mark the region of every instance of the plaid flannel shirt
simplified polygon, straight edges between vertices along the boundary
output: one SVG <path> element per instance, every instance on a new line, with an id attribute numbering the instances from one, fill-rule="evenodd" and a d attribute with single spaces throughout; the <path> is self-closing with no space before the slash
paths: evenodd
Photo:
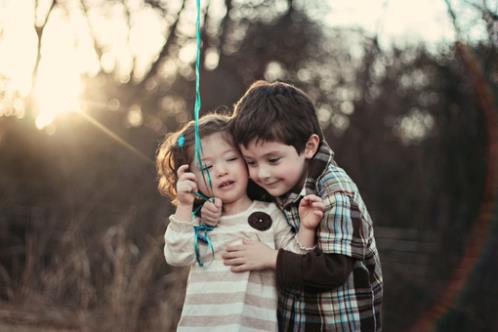
<path id="1" fill-rule="evenodd" d="M 343 285 L 331 291 L 318 292 L 306 291 L 303 287 L 289 288 L 279 287 L 278 317 L 280 331 L 381 331 L 381 310 L 383 291 L 383 282 L 380 262 L 374 237 L 372 221 L 357 187 L 344 170 L 338 167 L 333 159 L 333 152 L 324 141 L 308 166 L 308 174 L 300 194 L 290 193 L 285 197 L 277 200 L 289 223 L 295 230 L 299 229 L 300 222 L 298 211 L 299 200 L 305 195 L 312 194 L 320 196 L 325 203 L 325 213 L 317 232 L 317 249 L 325 254 L 339 254 L 354 258 L 353 269 Z M 277 263 L 277 275 L 279 269 Z"/>

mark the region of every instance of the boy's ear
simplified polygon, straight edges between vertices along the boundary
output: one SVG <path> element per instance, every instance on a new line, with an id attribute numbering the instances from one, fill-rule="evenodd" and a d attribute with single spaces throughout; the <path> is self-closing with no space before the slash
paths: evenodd
<path id="1" fill-rule="evenodd" d="M 309 138 L 305 146 L 304 155 L 306 159 L 310 159 L 314 156 L 317 151 L 320 144 L 320 139 L 318 135 L 316 134 L 312 134 Z"/>

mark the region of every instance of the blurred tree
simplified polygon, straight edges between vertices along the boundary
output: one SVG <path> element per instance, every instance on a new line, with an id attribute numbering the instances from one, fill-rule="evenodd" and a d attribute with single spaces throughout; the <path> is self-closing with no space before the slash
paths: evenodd
<path id="1" fill-rule="evenodd" d="M 43 50 L 53 15 L 63 13 L 71 19 L 84 18 L 98 69 L 84 75 L 83 114 L 63 114 L 43 131 L 35 130 L 36 104 L 30 95 L 25 103 L 16 102 L 24 97 L 10 93 L 0 85 L 1 107 L 26 107 L 26 117 L 0 116 L 0 240 L 0 298 L 20 302 L 38 296 L 51 305 L 69 305 L 81 314 L 78 323 L 91 325 L 94 330 L 173 330 L 181 305 L 185 272 L 167 267 L 161 256 L 161 237 L 171 205 L 156 193 L 154 168 L 137 155 L 152 159 L 161 137 L 192 117 L 194 98 L 194 14 L 192 1 L 80 1 L 79 6 L 70 1 L 36 2 L 36 59 L 33 70 L 36 77 L 43 62 Z M 464 251 L 469 232 L 483 196 L 486 140 L 485 123 L 466 71 L 447 45 L 431 51 L 424 44 L 381 49 L 377 37 L 363 32 L 324 28 L 322 21 L 327 9 L 321 1 L 242 1 L 225 0 L 206 4 L 203 11 L 201 89 L 204 113 L 223 105 L 231 106 L 254 79 L 283 80 L 297 84 L 315 100 L 319 119 L 340 163 L 357 182 L 380 232 L 391 229 L 435 234 L 438 247 L 425 250 L 422 237 L 413 250 L 415 258 L 429 252 L 427 268 L 402 256 L 404 248 L 389 248 L 379 241 L 386 280 L 386 331 L 406 330 L 444 287 Z M 478 13 L 490 37 L 471 45 L 496 96 L 498 63 L 491 22 L 497 22 L 490 5 L 471 3 L 464 7 Z M 132 42 L 136 36 L 159 41 L 145 60 Z M 104 34 L 103 22 L 121 26 L 119 39 L 126 41 L 124 46 Z M 140 15 L 146 14 L 159 25 L 141 26 Z M 489 305 L 493 300 L 474 297 L 476 305 Z"/>

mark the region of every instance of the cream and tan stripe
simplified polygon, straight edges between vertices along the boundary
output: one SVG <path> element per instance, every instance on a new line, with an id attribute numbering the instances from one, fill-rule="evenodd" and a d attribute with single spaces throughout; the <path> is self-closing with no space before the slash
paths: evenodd
<path id="1" fill-rule="evenodd" d="M 198 305 L 203 304 L 223 304 L 240 303 L 242 302 L 249 305 L 261 307 L 262 308 L 271 309 L 275 308 L 276 302 L 276 297 L 265 297 L 252 294 L 247 294 L 244 292 L 232 292 L 228 293 L 224 293 L 210 294 L 210 296 L 206 296 L 206 294 L 191 294 L 186 298 L 185 303 L 186 304 Z"/>
<path id="2" fill-rule="evenodd" d="M 293 233 L 276 205 L 269 203 L 255 202 L 251 208 L 236 217 L 223 217 L 217 227 L 209 234 L 215 249 L 214 255 L 204 243 L 200 245 L 201 256 L 205 266 L 192 265 L 189 277 L 184 305 L 177 331 L 199 331 L 203 329 L 209 331 L 237 332 L 248 331 L 277 331 L 277 321 L 276 317 L 277 297 L 275 283 L 275 276 L 273 271 L 256 271 L 235 274 L 222 262 L 222 252 L 227 245 L 241 243 L 243 238 L 259 241 L 272 248 L 277 248 L 281 245 L 288 245 L 293 239 Z M 193 228 L 186 223 L 180 223 L 172 221 L 166 237 L 165 255 L 180 265 L 185 256 L 185 263 L 191 262 L 193 249 Z M 256 230 L 247 222 L 249 215 L 256 211 L 265 212 L 271 216 L 273 221 L 270 229 L 263 231 Z"/>
<path id="3" fill-rule="evenodd" d="M 238 324 L 244 326 L 246 326 L 259 331 L 276 331 L 276 321 L 270 321 L 236 315 L 226 315 L 224 316 L 217 316 L 213 317 L 209 316 L 184 317 L 181 322 L 183 326 L 201 327 L 202 326 L 208 329 L 212 326 L 218 326 L 234 324 Z"/>

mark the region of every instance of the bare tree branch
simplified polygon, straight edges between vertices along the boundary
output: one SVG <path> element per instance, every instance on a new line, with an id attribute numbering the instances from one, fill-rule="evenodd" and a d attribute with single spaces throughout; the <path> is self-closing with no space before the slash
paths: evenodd
<path id="1" fill-rule="evenodd" d="M 448 12 L 449 15 L 452 21 L 453 26 L 455 30 L 457 40 L 461 40 L 462 39 L 462 35 L 461 30 L 457 22 L 457 19 L 456 14 L 450 2 L 450 0 L 444 0 L 446 4 Z"/>
<path id="2" fill-rule="evenodd" d="M 37 36 L 37 53 L 35 62 L 34 67 L 32 72 L 33 76 L 31 88 L 31 92 L 33 90 L 38 72 L 41 59 L 41 46 L 42 40 L 46 25 L 48 21 L 49 17 L 56 5 L 58 1 L 54 0 L 51 4 L 45 18 L 42 23 L 39 27 L 36 23 L 36 14 L 38 6 L 38 1 L 35 2 L 35 9 L 34 13 L 35 17 L 34 23 L 35 25 L 35 29 Z"/>
<path id="3" fill-rule="evenodd" d="M 171 27 L 169 34 L 155 62 L 151 66 L 148 72 L 144 76 L 142 80 L 138 85 L 139 89 L 143 87 L 148 80 L 156 75 L 164 58 L 168 53 L 176 37 L 176 33 L 181 14 L 184 9 L 186 4 L 186 0 L 182 0 L 182 5 L 177 14 L 177 16 Z"/>
<path id="4" fill-rule="evenodd" d="M 287 14 L 287 15 L 291 15 L 295 8 L 294 7 L 294 0 L 287 0 L 288 5 Z"/>
<path id="5" fill-rule="evenodd" d="M 27 107 L 27 113 L 31 116 L 35 115 L 34 102 L 34 90 L 37 79 L 40 64 L 41 60 L 41 56 L 42 40 L 47 23 L 50 16 L 58 1 L 53 0 L 42 23 L 39 26 L 37 23 L 37 17 L 38 1 L 35 1 L 34 16 L 34 23 L 35 29 L 37 36 L 37 50 L 36 57 L 32 72 L 32 78 L 31 82 L 30 93 L 26 99 Z"/>
<path id="6" fill-rule="evenodd" d="M 498 15 L 492 10 L 488 7 L 487 1 L 483 0 L 481 5 L 467 0 L 463 0 L 466 4 L 472 7 L 479 12 L 480 12 L 482 20 L 484 21 L 488 33 L 488 37 L 491 42 L 491 47 L 496 46 L 494 41 L 496 37 L 495 25 L 497 24 L 498 20 Z M 447 6 L 448 12 L 452 20 L 453 25 L 457 36 L 456 37 L 457 40 L 463 40 L 462 31 L 457 22 L 456 14 L 451 5 L 449 0 L 444 0 Z"/>
<path id="7" fill-rule="evenodd" d="M 210 2 L 207 2 L 203 20 L 204 24 L 201 29 L 201 42 L 204 50 L 207 50 L 210 46 L 210 42 L 209 37 L 207 33 L 207 31 L 208 15 Z M 204 67 L 205 62 L 206 52 L 203 52 L 202 57 L 201 65 L 201 69 L 205 68 Z"/>
<path id="8" fill-rule="evenodd" d="M 98 43 L 96 36 L 95 30 L 91 24 L 88 12 L 88 7 L 85 2 L 84 0 L 80 0 L 81 6 L 85 15 L 87 26 L 89 30 L 90 34 L 91 39 L 92 37 L 93 43 L 93 47 L 97 55 L 99 63 L 103 54 L 103 50 L 101 46 Z"/>
<path id="9" fill-rule="evenodd" d="M 131 18 L 131 13 L 129 7 L 126 2 L 123 2 L 126 17 L 126 21 L 128 28 L 128 36 L 127 40 L 128 42 L 128 46 L 130 46 L 131 42 L 131 31 L 132 27 Z M 131 54 L 132 58 L 132 62 L 131 69 L 129 74 L 130 76 L 130 80 L 133 80 L 137 60 L 135 54 Z"/>
<path id="10" fill-rule="evenodd" d="M 476 9 L 482 12 L 483 13 L 488 14 L 494 17 L 498 17 L 489 7 L 486 0 L 484 0 L 482 1 L 482 5 L 466 0 L 464 0 L 464 2 L 475 9 Z"/>
<path id="11" fill-rule="evenodd" d="M 494 12 L 492 9 L 490 9 L 486 0 L 483 0 L 481 5 L 476 4 L 476 3 L 465 0 L 464 2 L 470 6 L 477 10 L 481 13 L 481 17 L 485 23 L 489 39 L 491 43 L 490 42 L 492 48 L 496 47 L 498 31 L 496 31 L 498 22 L 498 14 L 496 14 L 496 8 Z"/>
<path id="12" fill-rule="evenodd" d="M 223 48 L 224 44 L 225 45 L 229 29 L 230 21 L 230 13 L 233 7 L 232 0 L 225 0 L 225 2 L 226 12 L 221 22 L 221 31 L 219 39 L 218 49 L 219 59 L 219 64 L 221 64 L 224 59 Z"/>
<path id="13" fill-rule="evenodd" d="M 164 6 L 162 1 L 160 0 L 145 0 L 144 3 L 147 4 L 153 8 L 157 9 L 161 11 L 163 15 L 166 14 L 167 10 Z"/>

